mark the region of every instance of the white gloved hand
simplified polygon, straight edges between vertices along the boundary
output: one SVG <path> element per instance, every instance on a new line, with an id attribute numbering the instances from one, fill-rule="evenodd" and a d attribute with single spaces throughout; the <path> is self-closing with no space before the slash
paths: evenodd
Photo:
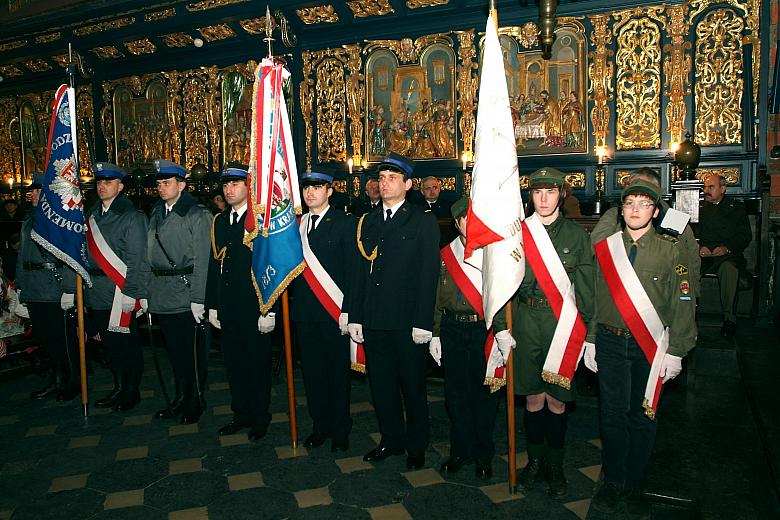
<path id="1" fill-rule="evenodd" d="M 205 314 L 205 305 L 201 303 L 190 302 L 191 311 L 196 322 L 196 323 L 200 324 L 204 320 Z"/>
<path id="2" fill-rule="evenodd" d="M 348 325 L 349 321 L 348 320 L 348 313 L 341 313 L 339 316 L 338 323 L 341 334 L 345 335 L 349 334 Z"/>
<path id="3" fill-rule="evenodd" d="M 275 324 L 275 312 L 270 312 L 266 315 L 261 315 L 258 320 L 258 330 L 263 334 L 269 333 L 274 330 Z"/>
<path id="4" fill-rule="evenodd" d="M 682 358 L 677 356 L 671 355 L 667 353 L 663 360 L 660 373 L 663 377 L 663 383 L 664 383 L 678 376 L 682 370 Z"/>
<path id="5" fill-rule="evenodd" d="M 135 308 L 135 304 L 136 300 L 129 296 L 123 294 L 122 299 L 121 309 L 123 313 L 132 312 Z"/>
<path id="6" fill-rule="evenodd" d="M 61 297 L 60 306 L 61 304 L 61 309 L 67 311 L 75 306 L 74 298 L 74 294 L 70 293 L 63 293 Z"/>
<path id="7" fill-rule="evenodd" d="M 357 343 L 363 343 L 364 341 L 363 333 L 362 324 L 350 323 L 348 325 L 348 332 L 352 340 Z"/>
<path id="8" fill-rule="evenodd" d="M 507 363 L 511 350 L 516 347 L 516 341 L 508 330 L 503 330 L 495 334 L 495 338 L 497 342 L 499 351 L 503 359 L 504 365 Z"/>
<path id="9" fill-rule="evenodd" d="M 144 298 L 139 300 L 140 305 L 142 313 L 147 313 L 148 311 L 148 300 Z"/>
<path id="10" fill-rule="evenodd" d="M 430 341 L 429 352 L 432 357 L 437 364 L 437 365 L 441 366 L 441 358 L 442 354 L 440 337 L 433 337 Z"/>
<path id="11" fill-rule="evenodd" d="M 432 332 L 426 330 L 413 327 L 412 332 L 412 339 L 415 344 L 424 344 L 429 342 L 432 338 Z"/>
<path id="12" fill-rule="evenodd" d="M 220 329 L 221 329 L 221 325 L 218 319 L 218 311 L 215 309 L 209 309 L 208 314 L 208 320 L 215 328 Z"/>
<path id="13" fill-rule="evenodd" d="M 598 369 L 596 359 L 596 348 L 595 344 L 586 341 L 584 344 L 584 359 L 585 365 L 591 372 L 597 373 Z"/>
<path id="14" fill-rule="evenodd" d="M 500 350 L 498 348 L 491 350 L 490 358 L 489 358 L 488 362 L 490 366 L 499 367 L 505 366 L 505 361 L 503 356 Z"/>

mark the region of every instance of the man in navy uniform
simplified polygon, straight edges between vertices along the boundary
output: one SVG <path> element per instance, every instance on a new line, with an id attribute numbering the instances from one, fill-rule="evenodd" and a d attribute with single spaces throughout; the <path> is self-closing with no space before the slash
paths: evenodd
<path id="1" fill-rule="evenodd" d="M 135 321 L 139 299 L 145 301 L 149 276 L 146 241 L 147 217 L 123 194 L 125 171 L 112 163 L 97 163 L 95 169 L 96 189 L 99 201 L 86 213 L 90 234 L 98 248 L 88 247 L 88 263 L 93 284 L 86 292 L 86 303 L 95 319 L 101 338 L 108 348 L 109 366 L 114 376 L 115 387 L 108 396 L 95 402 L 95 407 L 113 407 L 121 411 L 131 410 L 140 402 L 139 386 L 143 371 L 143 353 Z M 115 273 L 124 269 L 123 286 L 117 294 L 118 286 Z M 124 316 L 132 315 L 126 324 L 119 315 Z"/>
<path id="2" fill-rule="evenodd" d="M 353 218 L 329 206 L 329 197 L 333 194 L 331 174 L 307 171 L 301 178 L 303 199 L 309 211 L 301 219 L 301 236 L 308 265 L 307 272 L 295 279 L 292 286 L 292 317 L 296 323 L 298 344 L 301 355 L 308 410 L 313 422 L 313 430 L 303 443 L 306 448 L 320 446 L 330 437 L 332 451 L 346 451 L 352 423 L 349 412 L 350 380 L 350 346 L 347 334 L 348 314 L 347 306 L 349 289 L 347 282 L 358 254 L 355 241 L 356 226 Z"/>
<path id="3" fill-rule="evenodd" d="M 366 197 L 363 199 L 359 199 L 355 202 L 352 213 L 357 217 L 359 217 L 373 210 L 381 205 L 381 199 L 379 191 L 379 182 L 377 176 L 369 176 L 365 184 L 365 193 Z"/>
<path id="4" fill-rule="evenodd" d="M 360 253 L 352 287 L 348 331 L 355 342 L 365 342 L 367 370 L 382 439 L 379 445 L 364 456 L 364 460 L 372 462 L 407 452 L 407 468 L 418 469 L 425 465 L 425 451 L 429 442 L 429 425 L 426 389 L 427 345 L 432 337 L 434 308 L 439 269 L 439 228 L 433 214 L 407 202 L 406 195 L 412 185 L 413 161 L 392 152 L 378 167 L 382 208 L 364 215 L 358 225 L 357 239 Z"/>
<path id="5" fill-rule="evenodd" d="M 247 166 L 230 166 L 222 172 L 221 179 L 228 208 L 213 218 L 211 231 L 212 249 L 209 265 L 206 293 L 206 303 L 210 323 L 222 331 L 222 350 L 231 392 L 231 408 L 234 414 L 232 420 L 217 431 L 220 436 L 234 434 L 244 428 L 250 428 L 249 439 L 255 441 L 264 437 L 271 419 L 269 412 L 271 385 L 271 344 L 269 334 L 275 326 L 275 313 L 261 315 L 259 303 L 251 278 L 252 252 L 243 242 L 248 199 Z"/>
<path id="6" fill-rule="evenodd" d="M 157 412 L 156 417 L 165 419 L 179 414 L 183 425 L 197 422 L 202 412 L 200 399 L 205 381 L 207 363 L 205 341 L 196 341 L 198 325 L 206 322 L 204 302 L 210 245 L 209 237 L 211 213 L 186 190 L 186 168 L 167 160 L 155 160 L 157 190 L 161 199 L 152 207 L 147 240 L 148 255 L 152 276 L 150 285 L 149 310 L 157 316 L 165 341 L 174 374 L 176 394 L 170 410 L 166 408 Z"/>

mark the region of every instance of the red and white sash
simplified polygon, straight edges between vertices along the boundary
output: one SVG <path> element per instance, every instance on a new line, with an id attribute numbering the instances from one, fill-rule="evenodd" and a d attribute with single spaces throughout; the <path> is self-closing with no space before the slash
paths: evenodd
<path id="1" fill-rule="evenodd" d="M 647 359 L 651 367 L 644 396 L 643 407 L 647 416 L 654 419 L 664 379 L 660 375 L 662 364 L 669 344 L 668 328 L 664 326 L 656 310 L 643 287 L 629 260 L 625 250 L 622 232 L 618 232 L 594 245 L 595 253 L 611 295 L 623 320 Z"/>
<path id="2" fill-rule="evenodd" d="M 104 238 L 96 222 L 93 214 L 89 220 L 87 231 L 87 244 L 91 255 L 100 268 L 116 286 L 109 319 L 108 331 L 130 333 L 130 323 L 134 313 L 140 313 L 140 300 L 135 300 L 134 311 L 122 312 L 122 300 L 124 295 L 121 291 L 125 285 L 127 266 L 113 251 Z"/>
<path id="3" fill-rule="evenodd" d="M 464 254 L 465 248 L 458 236 L 452 242 L 441 250 L 441 258 L 456 284 L 480 318 L 484 319 L 484 314 L 482 296 L 482 274 L 480 270 L 469 264 L 464 262 Z M 486 375 L 484 384 L 489 385 L 492 393 L 506 384 L 505 371 L 502 358 L 498 350 L 498 345 L 495 339 L 493 327 L 491 325 L 485 344 L 485 355 L 487 363 Z M 475 259 L 476 265 L 481 265 L 481 259 L 482 249 L 473 251 L 470 259 Z"/>
<path id="4" fill-rule="evenodd" d="M 540 287 L 544 293 L 558 322 L 550 346 L 541 374 L 543 380 L 549 383 L 558 385 L 569 390 L 583 349 L 587 331 L 576 304 L 575 288 L 572 284 L 551 240 L 538 215 L 534 213 L 522 222 L 525 240 L 524 247 L 529 264 Z"/>
<path id="5" fill-rule="evenodd" d="M 343 293 L 319 261 L 309 245 L 307 232 L 311 213 L 306 213 L 300 219 L 299 228 L 301 239 L 304 259 L 307 265 L 303 273 L 304 278 L 314 294 L 328 313 L 338 324 L 344 297 Z M 350 337 L 350 347 L 351 369 L 362 373 L 366 373 L 366 360 L 363 345 L 355 342 Z"/>

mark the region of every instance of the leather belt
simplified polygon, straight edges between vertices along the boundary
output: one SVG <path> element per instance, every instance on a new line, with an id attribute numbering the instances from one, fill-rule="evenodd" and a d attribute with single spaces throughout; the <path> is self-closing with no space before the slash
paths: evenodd
<path id="1" fill-rule="evenodd" d="M 51 269 L 55 269 L 64 265 L 63 263 L 59 262 L 49 262 L 39 263 L 27 262 L 23 262 L 23 268 L 27 270 L 36 270 Z"/>
<path id="2" fill-rule="evenodd" d="M 527 306 L 534 308 L 550 308 L 550 303 L 546 298 L 542 297 L 529 297 L 522 300 Z"/>
<path id="3" fill-rule="evenodd" d="M 629 339 L 634 338 L 630 330 L 611 326 L 603 324 L 599 324 L 600 327 L 618 337 L 623 337 Z"/>
<path id="4" fill-rule="evenodd" d="M 191 265 L 190 267 L 173 269 L 152 269 L 152 273 L 156 276 L 178 276 L 190 274 L 194 273 L 194 269 Z"/>
<path id="5" fill-rule="evenodd" d="M 473 314 L 459 313 L 449 312 L 445 310 L 443 313 L 445 316 L 454 321 L 464 323 L 476 323 L 482 320 L 478 314 Z"/>

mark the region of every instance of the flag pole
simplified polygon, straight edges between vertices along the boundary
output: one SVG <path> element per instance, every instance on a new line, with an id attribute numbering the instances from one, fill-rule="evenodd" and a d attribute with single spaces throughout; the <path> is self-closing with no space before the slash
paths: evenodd
<path id="1" fill-rule="evenodd" d="M 88 401 L 85 346 L 84 321 L 83 282 L 82 277 L 76 272 L 76 294 L 77 316 L 77 329 L 79 350 L 81 398 L 84 418 L 88 417 Z M 74 114 L 76 109 L 75 86 L 75 64 L 72 57 L 72 47 L 70 43 L 68 45 L 68 62 L 67 71 L 69 88 L 73 90 L 74 96 L 72 100 Z M 79 159 L 76 143 L 74 143 L 74 154 L 73 161 L 77 174 L 80 174 Z M 70 123 L 75 126 L 78 120 L 76 119 Z"/>
<path id="2" fill-rule="evenodd" d="M 288 404 L 290 424 L 291 442 L 292 448 L 297 448 L 296 406 L 294 389 L 291 342 L 291 335 L 288 292 L 286 288 L 282 295 L 282 305 L 283 325 L 285 352 L 287 385 L 288 395 Z"/>
<path id="3" fill-rule="evenodd" d="M 510 494 L 516 494 L 517 490 L 516 449 L 514 393 L 514 385 L 513 354 L 510 350 L 506 365 L 506 372 L 507 410 L 507 433 L 508 455 L 508 481 Z M 507 324 L 510 334 L 512 334 L 512 320 L 511 299 L 506 305 L 506 314 Z"/>

